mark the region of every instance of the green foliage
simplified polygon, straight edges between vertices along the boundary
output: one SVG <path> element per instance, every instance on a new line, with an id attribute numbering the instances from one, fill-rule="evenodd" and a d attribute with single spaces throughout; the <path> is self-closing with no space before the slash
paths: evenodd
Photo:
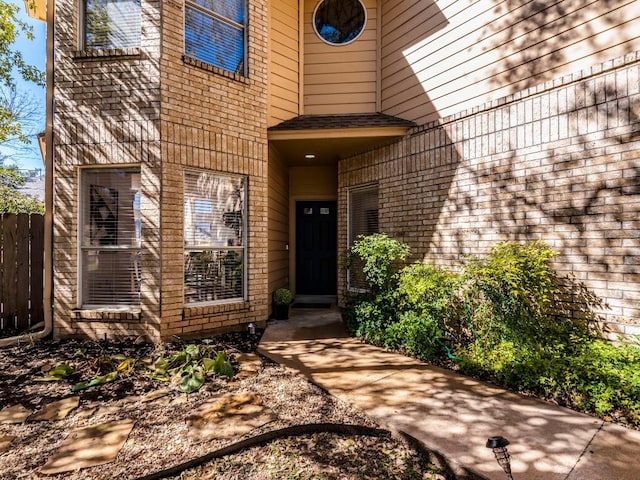
<path id="1" fill-rule="evenodd" d="M 35 381 L 58 381 L 63 379 L 74 373 L 75 369 L 75 365 L 71 363 L 63 363 L 58 365 L 51 369 L 49 369 L 46 376 L 34 378 Z"/>
<path id="2" fill-rule="evenodd" d="M 0 165 L 0 214 L 7 213 L 25 213 L 29 214 L 34 213 L 44 213 L 44 205 L 36 198 L 18 191 L 17 189 L 25 184 L 25 180 L 15 166 L 4 167 Z"/>
<path id="3" fill-rule="evenodd" d="M 211 372 L 219 376 L 233 377 L 234 371 L 225 352 L 219 352 L 213 360 L 210 356 L 215 353 L 209 345 L 200 345 L 190 344 L 183 350 L 166 358 L 160 358 L 155 361 L 152 367 L 152 377 L 164 381 L 169 381 L 178 386 L 179 390 L 185 393 L 192 393 L 200 389 L 205 382 L 207 373 Z"/>
<path id="4" fill-rule="evenodd" d="M 95 376 L 88 380 L 77 383 L 72 388 L 73 392 L 81 391 L 91 387 L 97 386 L 116 381 L 120 378 L 128 376 L 133 373 L 136 359 L 117 354 L 118 355 L 106 355 L 98 358 L 95 362 L 94 368 L 97 368 L 101 374 Z M 106 371 L 108 373 L 102 373 Z"/>
<path id="5" fill-rule="evenodd" d="M 24 80 L 44 85 L 44 73 L 26 62 L 21 53 L 14 48 L 15 43 L 22 34 L 28 39 L 33 39 L 33 29 L 24 22 L 18 19 L 19 4 L 9 3 L 4 0 L 0 0 L 0 90 L 13 92 L 17 91 L 14 77 L 16 73 Z M 22 138 L 22 141 L 27 141 L 23 133 L 21 124 L 15 111 L 5 102 L 0 100 L 0 144 L 12 137 Z"/>
<path id="6" fill-rule="evenodd" d="M 531 393 L 578 409 L 609 415 L 640 425 L 640 347 L 633 345 L 617 346 L 593 336 L 584 322 L 570 318 L 566 307 L 555 303 L 557 297 L 567 294 L 566 285 L 561 288 L 550 263 L 557 254 L 542 241 L 523 244 L 508 242 L 497 244 L 485 258 L 468 257 L 461 275 L 433 265 L 417 263 L 398 270 L 399 261 L 404 260 L 408 249 L 398 247 L 399 243 L 381 234 L 375 238 L 365 237 L 349 253 L 369 267 L 364 274 L 371 289 L 368 293 L 349 296 L 344 315 L 345 323 L 351 331 L 371 342 L 402 351 L 425 360 L 435 360 L 446 354 L 457 361 L 462 372 L 492 379 L 516 390 Z M 588 306 L 597 304 L 592 295 L 580 290 L 574 298 L 588 299 Z"/>
<path id="7" fill-rule="evenodd" d="M 397 272 L 409 254 L 409 247 L 405 244 L 389 237 L 385 234 L 378 233 L 367 236 L 360 236 L 348 252 L 346 263 L 347 269 L 353 264 L 355 259 L 359 259 L 362 263 L 362 268 L 367 284 L 372 291 L 376 292 L 394 287 Z"/>
<path id="8" fill-rule="evenodd" d="M 477 334 L 476 338 L 485 349 L 491 342 L 498 343 L 504 338 L 520 343 L 525 342 L 540 343 L 554 327 L 555 318 L 549 314 L 550 303 L 558 287 L 556 276 L 549 262 L 558 254 L 541 241 L 524 244 L 503 241 L 494 247 L 486 258 L 468 257 L 463 274 L 466 285 L 464 295 L 472 313 L 472 323 Z"/>
<path id="9" fill-rule="evenodd" d="M 277 288 L 273 293 L 273 303 L 280 305 L 290 305 L 293 300 L 293 296 L 290 290 L 283 288 Z"/>

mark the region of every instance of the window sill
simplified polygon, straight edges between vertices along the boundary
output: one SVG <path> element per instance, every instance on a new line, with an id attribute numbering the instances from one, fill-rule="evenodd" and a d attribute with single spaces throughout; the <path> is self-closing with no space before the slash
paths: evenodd
<path id="1" fill-rule="evenodd" d="M 182 58 L 183 62 L 187 65 L 201 69 L 233 80 L 239 82 L 247 84 L 249 83 L 249 79 L 245 76 L 241 74 L 231 72 L 209 64 L 186 55 L 183 55 Z"/>
<path id="2" fill-rule="evenodd" d="M 141 57 L 141 49 L 137 47 L 131 47 L 133 48 L 109 49 L 89 49 L 74 51 L 72 54 L 72 58 L 80 60 L 98 60 L 109 59 L 130 58 Z"/>
<path id="3" fill-rule="evenodd" d="M 222 303 L 208 304 L 195 304 L 183 307 L 183 314 L 184 318 L 195 317 L 205 315 L 212 315 L 226 313 L 230 312 L 249 311 L 250 305 L 248 301 L 239 300 L 235 301 L 231 301 Z"/>
<path id="4" fill-rule="evenodd" d="M 98 307 L 94 308 L 81 308 L 73 310 L 76 321 L 108 321 L 112 322 L 136 320 L 142 320 L 142 312 L 140 308 L 135 306 L 125 306 L 123 307 L 106 307 L 102 308 Z"/>

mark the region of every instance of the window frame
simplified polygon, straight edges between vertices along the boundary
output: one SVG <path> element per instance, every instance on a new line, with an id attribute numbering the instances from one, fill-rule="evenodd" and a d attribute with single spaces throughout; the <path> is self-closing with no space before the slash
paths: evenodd
<path id="1" fill-rule="evenodd" d="M 199 4 L 194 0 L 185 0 L 183 6 L 183 50 L 185 58 L 200 62 L 205 66 L 233 75 L 239 75 L 242 77 L 248 77 L 249 37 L 249 0 L 239 0 L 243 5 L 245 15 L 244 24 L 240 24 L 235 21 L 206 8 Z M 232 71 L 225 68 L 208 62 L 194 55 L 187 53 L 187 40 L 186 36 L 187 26 L 187 15 L 186 13 L 188 8 L 192 8 L 214 19 L 234 28 L 242 29 L 243 46 L 242 53 L 242 67 L 241 71 Z"/>
<path id="2" fill-rule="evenodd" d="M 334 47 L 340 47 L 349 45 L 353 43 L 359 39 L 363 34 L 367 28 L 368 20 L 368 12 L 366 6 L 362 0 L 354 0 L 359 3 L 363 10 L 364 14 L 364 20 L 362 28 L 358 34 L 352 39 L 346 42 L 340 43 L 335 43 L 331 42 L 322 36 L 322 35 L 318 30 L 316 24 L 316 16 L 318 11 L 320 7 L 326 0 L 319 0 L 315 7 L 311 18 L 311 22 L 313 30 L 317 36 L 321 41 L 327 45 Z"/>
<path id="3" fill-rule="evenodd" d="M 183 233 L 184 237 L 183 246 L 183 303 L 185 308 L 227 304 L 246 302 L 248 297 L 248 207 L 249 203 L 248 198 L 249 177 L 246 175 L 217 171 L 185 168 L 183 178 Z M 203 244 L 191 246 L 187 246 L 186 233 L 187 223 L 184 209 L 187 199 L 187 178 L 189 174 L 207 174 L 207 175 L 241 180 L 243 190 L 242 219 L 243 219 L 241 232 L 242 246 L 223 246 L 212 244 Z M 241 256 L 242 260 L 242 295 L 237 297 L 197 301 L 187 301 L 186 293 L 187 289 L 186 277 L 187 273 L 184 260 L 189 252 L 209 252 L 207 251 L 227 252 L 231 251 L 236 252 L 242 252 Z M 210 198 L 201 198 L 200 201 L 210 201 L 213 205 L 216 199 Z M 194 220 L 194 226 L 198 222 Z"/>
<path id="4" fill-rule="evenodd" d="M 85 310 L 134 310 L 139 308 L 141 304 L 141 279 L 142 261 L 137 266 L 140 275 L 137 296 L 137 301 L 129 303 L 95 303 L 85 302 L 84 279 L 85 268 L 84 261 L 84 253 L 89 251 L 136 252 L 140 258 L 142 254 L 142 234 L 140 230 L 139 245 L 126 245 L 100 246 L 84 244 L 84 229 L 88 225 L 86 215 L 85 200 L 90 202 L 89 198 L 85 198 L 86 183 L 91 181 L 85 177 L 90 173 L 95 172 L 136 173 L 141 176 L 141 165 L 124 164 L 124 165 L 92 166 L 81 166 L 78 171 L 79 183 L 77 203 L 78 208 L 77 249 L 77 308 Z M 134 219 L 134 227 L 137 236 L 138 227 L 135 223 L 135 207 L 132 212 Z M 142 197 L 141 184 L 136 191 Z"/>
<path id="5" fill-rule="evenodd" d="M 347 191 L 347 249 L 350 249 L 355 240 L 352 230 L 352 223 L 353 195 L 360 193 L 376 192 L 376 199 L 377 206 L 376 210 L 377 214 L 377 231 L 371 233 L 379 233 L 380 205 L 379 201 L 380 195 L 380 188 L 378 183 L 350 187 Z M 368 292 L 368 289 L 351 285 L 351 269 L 349 268 L 346 273 L 346 288 L 348 292 L 360 293 L 364 293 Z"/>
<path id="6" fill-rule="evenodd" d="M 132 45 L 124 47 L 95 47 L 87 44 L 86 22 L 87 6 L 87 0 L 78 0 L 78 9 L 77 30 L 78 34 L 77 43 L 81 51 L 100 51 L 137 49 L 141 47 L 142 41 L 142 0 L 140 0 L 140 40 L 137 45 Z"/>

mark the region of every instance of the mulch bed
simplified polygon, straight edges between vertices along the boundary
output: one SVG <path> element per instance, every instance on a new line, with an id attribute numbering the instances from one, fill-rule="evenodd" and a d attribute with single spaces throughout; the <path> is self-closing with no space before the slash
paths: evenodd
<path id="1" fill-rule="evenodd" d="M 173 388 L 170 394 L 152 402 L 141 402 L 138 397 L 153 391 L 172 387 L 168 383 L 153 379 L 139 369 L 131 376 L 79 392 L 81 405 L 64 419 L 45 422 L 28 421 L 15 425 L 0 425 L 0 436 L 16 436 L 8 451 L 0 455 L 0 479 L 134 479 L 204 455 L 229 443 L 217 440 L 197 441 L 188 435 L 187 417 L 202 403 L 228 393 L 252 393 L 261 397 L 265 405 L 275 413 L 277 420 L 233 441 L 281 428 L 308 423 L 344 423 L 376 427 L 375 422 L 351 406 L 329 395 L 294 372 L 262 358 L 262 367 L 257 374 L 239 380 L 210 377 L 196 393 L 184 394 Z M 401 441 L 390 437 L 369 437 L 320 433 L 299 437 L 283 438 L 205 464 L 172 478 L 179 479 L 375 479 L 442 479 L 447 477 L 430 463 L 426 457 Z M 186 344 L 176 343 L 152 345 L 129 342 L 89 342 L 73 340 L 55 341 L 48 340 L 0 349 L 0 407 L 20 404 L 34 412 L 50 402 L 75 395 L 71 390 L 73 385 L 96 374 L 96 358 L 118 354 L 139 359 L 165 357 L 184 348 Z M 135 427 L 113 463 L 50 476 L 41 475 L 38 470 L 75 428 L 127 418 L 135 419 Z M 237 371 L 236 354 L 255 352 L 260 336 L 235 332 L 208 340 L 215 350 L 227 352 Z M 78 366 L 72 375 L 59 381 L 44 382 L 34 380 L 62 362 L 74 362 Z"/>

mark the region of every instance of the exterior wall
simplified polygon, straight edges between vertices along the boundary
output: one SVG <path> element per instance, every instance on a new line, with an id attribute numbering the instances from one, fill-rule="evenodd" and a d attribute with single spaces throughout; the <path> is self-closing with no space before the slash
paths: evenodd
<path id="1" fill-rule="evenodd" d="M 269 4 L 269 86 L 268 90 L 269 100 L 268 126 L 272 126 L 296 116 L 300 113 L 299 99 L 300 91 L 300 28 L 298 0 L 271 0 Z"/>
<path id="2" fill-rule="evenodd" d="M 266 320 L 268 291 L 267 196 L 267 146 L 266 129 L 267 107 L 267 14 L 266 0 L 251 0 L 248 11 L 248 74 L 246 78 L 195 62 L 183 61 L 183 7 L 181 2 L 166 2 L 163 6 L 163 23 L 161 73 L 162 182 L 161 223 L 162 238 L 160 245 L 162 260 L 161 300 L 162 310 L 161 336 L 192 336 L 216 330 L 232 328 L 244 323 Z M 184 169 L 197 169 L 248 176 L 247 275 L 246 302 L 193 307 L 184 306 L 183 297 L 184 268 L 183 213 Z"/>
<path id="3" fill-rule="evenodd" d="M 267 209 L 267 19 L 266 0 L 251 0 L 249 10 L 247 78 L 183 59 L 183 2 L 142 1 L 142 43 L 140 48 L 114 51 L 77 52 L 78 20 L 77 1 L 63 0 L 56 3 L 56 45 L 54 143 L 55 168 L 54 263 L 54 325 L 56 337 L 79 336 L 94 338 L 141 335 L 156 341 L 174 335 L 191 336 L 236 328 L 250 321 L 264 322 L 267 317 L 268 280 Z M 142 257 L 141 303 L 140 308 L 80 310 L 78 296 L 78 182 L 80 166 L 137 165 L 141 170 Z M 246 301 L 185 308 L 184 301 L 183 181 L 185 168 L 243 175 L 248 177 L 247 274 Z"/>
<path id="4" fill-rule="evenodd" d="M 139 49 L 111 50 L 98 53 L 78 51 L 78 10 L 76 1 L 62 0 L 56 3 L 55 37 L 56 61 L 54 84 L 55 113 L 53 126 L 55 174 L 54 185 L 54 336 L 85 336 L 93 338 L 116 335 L 136 336 L 141 335 L 157 340 L 160 334 L 160 307 L 156 300 L 160 284 L 159 254 L 156 246 L 159 240 L 159 194 L 160 140 L 159 108 L 160 4 L 155 1 L 142 2 L 142 43 Z M 142 305 L 128 312 L 80 310 L 78 280 L 78 203 L 80 166 L 128 165 L 140 167 L 143 179 L 141 208 L 143 244 L 142 248 L 143 276 L 141 291 Z"/>
<path id="5" fill-rule="evenodd" d="M 289 244 L 289 171 L 286 163 L 272 147 L 269 152 L 268 183 L 269 187 L 268 222 L 269 256 L 269 283 L 268 290 L 270 294 L 278 288 L 289 287 L 289 252 L 287 248 Z"/>
<path id="6" fill-rule="evenodd" d="M 625 54 L 638 48 L 639 31 L 637 27 L 640 12 L 634 0 L 605 0 L 597 1 L 555 0 L 544 2 L 512 2 L 505 0 L 430 0 L 418 2 L 407 0 L 383 1 L 382 12 L 382 111 L 421 123 L 451 115 L 482 103 L 514 93 Z"/>
<path id="7" fill-rule="evenodd" d="M 289 234 L 290 256 L 292 260 L 290 263 L 289 274 L 291 288 L 295 293 L 296 277 L 295 266 L 296 236 L 295 213 L 296 201 L 313 200 L 336 200 L 338 187 L 337 168 L 335 165 L 323 165 L 321 166 L 299 166 L 291 167 L 289 171 Z"/>
<path id="8" fill-rule="evenodd" d="M 317 36 L 312 25 L 312 17 L 319 0 L 304 0 L 304 114 L 372 113 L 377 111 L 377 73 L 378 69 L 377 54 L 378 50 L 377 31 L 377 0 L 361 0 L 367 10 L 367 24 L 365 30 L 359 38 L 351 44 L 343 46 L 328 45 Z"/>
<path id="9" fill-rule="evenodd" d="M 339 243 L 346 248 L 347 193 L 350 187 L 375 182 L 379 184 L 380 230 L 411 245 L 414 258 L 451 266 L 459 265 L 463 254 L 486 254 L 490 247 L 503 240 L 527 241 L 542 239 L 561 253 L 555 265 L 560 274 L 582 284 L 607 304 L 595 309 L 606 323 L 606 332 L 640 333 L 640 107 L 640 51 L 540 85 L 417 128 L 399 143 L 339 162 Z"/>

